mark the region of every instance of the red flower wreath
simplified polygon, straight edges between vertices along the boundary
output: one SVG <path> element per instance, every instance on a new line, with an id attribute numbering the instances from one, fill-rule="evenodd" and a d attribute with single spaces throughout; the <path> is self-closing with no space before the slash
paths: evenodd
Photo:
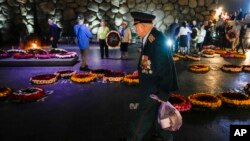
<path id="1" fill-rule="evenodd" d="M 227 40 L 229 40 L 231 42 L 235 40 L 238 36 L 237 32 L 234 30 L 229 30 L 226 35 Z"/>

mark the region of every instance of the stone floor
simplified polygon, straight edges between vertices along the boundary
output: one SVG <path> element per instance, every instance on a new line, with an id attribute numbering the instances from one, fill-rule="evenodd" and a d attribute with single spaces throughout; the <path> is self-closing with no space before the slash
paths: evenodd
<path id="1" fill-rule="evenodd" d="M 136 87 L 132 87 L 117 83 L 99 83 L 97 82 L 89 84 L 74 84 L 67 80 L 59 80 L 56 84 L 39 86 L 49 90 L 54 90 L 54 93 L 50 95 L 43 101 L 21 104 L 16 103 L 0 102 L 0 141 L 14 141 L 18 140 L 27 141 L 46 141 L 50 140 L 59 141 L 118 141 L 119 137 L 126 135 L 127 130 L 130 122 L 137 111 L 128 107 L 132 103 L 137 103 L 140 99 L 140 95 Z M 248 52 L 247 59 L 243 60 L 229 59 L 225 59 L 218 57 L 209 59 L 203 58 L 200 62 L 184 61 L 176 62 L 176 65 L 180 87 L 180 93 L 186 96 L 198 92 L 208 92 L 214 94 L 229 90 L 240 91 L 246 84 L 250 82 L 250 74 L 244 73 L 226 73 L 221 71 L 220 68 L 224 63 L 245 64 L 250 64 L 250 52 Z M 223 108 L 214 112 L 191 111 L 182 114 L 184 123 L 180 131 L 174 132 L 175 141 L 229 141 L 229 126 L 232 124 L 250 124 L 250 114 L 249 109 L 239 109 Z M 79 63 L 72 67 L 0 67 L 0 86 L 7 86 L 16 90 L 28 86 L 34 86 L 29 82 L 29 78 L 35 75 L 49 73 L 54 73 L 55 71 L 68 69 L 79 70 Z M 118 60 L 120 53 L 118 49 L 110 50 L 110 59 L 100 59 L 99 49 L 92 44 L 88 63 L 91 69 L 96 69 L 103 68 L 130 73 L 136 70 L 139 54 L 136 46 L 129 47 L 129 60 Z M 195 74 L 188 71 L 187 66 L 193 63 L 202 63 L 210 65 L 211 69 L 207 74 Z M 77 46 L 67 45 L 61 45 L 61 47 L 71 51 L 78 51 Z"/>

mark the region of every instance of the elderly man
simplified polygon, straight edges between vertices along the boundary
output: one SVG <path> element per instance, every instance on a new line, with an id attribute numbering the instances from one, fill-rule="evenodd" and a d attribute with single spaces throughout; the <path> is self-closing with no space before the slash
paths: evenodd
<path id="1" fill-rule="evenodd" d="M 150 98 L 150 94 L 154 94 L 158 96 L 161 100 L 167 100 L 170 92 L 178 90 L 177 78 L 175 66 L 172 57 L 171 50 L 170 46 L 166 45 L 167 37 L 163 33 L 154 28 L 152 21 L 156 18 L 154 15 L 138 12 L 131 12 L 131 14 L 134 19 L 134 25 L 137 33 L 139 37 L 143 38 L 143 47 L 141 55 L 139 61 L 138 66 L 138 70 L 139 78 L 142 100 L 140 103 L 137 115 L 131 126 L 131 129 L 127 138 L 127 141 L 141 141 L 147 132 L 152 128 L 156 127 L 156 130 L 165 141 L 172 141 L 173 138 L 170 132 L 161 129 L 157 123 L 158 110 L 160 103 Z"/>

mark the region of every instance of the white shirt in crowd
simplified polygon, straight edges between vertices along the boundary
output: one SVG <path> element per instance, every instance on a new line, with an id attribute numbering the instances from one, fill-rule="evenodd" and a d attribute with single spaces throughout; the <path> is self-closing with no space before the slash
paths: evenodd
<path id="1" fill-rule="evenodd" d="M 200 43 L 204 42 L 204 41 L 206 34 L 206 30 L 203 28 L 201 28 L 199 32 L 198 39 L 198 41 L 196 42 Z"/>
<path id="2" fill-rule="evenodd" d="M 179 36 L 184 35 L 188 35 L 188 33 L 192 33 L 192 32 L 188 27 L 184 28 L 186 27 L 181 27 L 179 32 L 178 35 Z"/>

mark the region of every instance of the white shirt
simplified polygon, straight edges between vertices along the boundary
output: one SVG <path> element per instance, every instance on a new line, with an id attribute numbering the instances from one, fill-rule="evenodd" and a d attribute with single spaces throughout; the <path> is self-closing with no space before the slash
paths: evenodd
<path id="1" fill-rule="evenodd" d="M 184 35 L 188 35 L 188 33 L 192 33 L 192 32 L 188 27 L 184 28 L 186 27 L 181 27 L 179 32 L 178 35 L 179 36 Z"/>
<path id="2" fill-rule="evenodd" d="M 201 29 L 198 36 L 198 41 L 196 42 L 201 43 L 203 42 L 206 35 L 206 30 L 203 28 L 201 28 Z"/>

